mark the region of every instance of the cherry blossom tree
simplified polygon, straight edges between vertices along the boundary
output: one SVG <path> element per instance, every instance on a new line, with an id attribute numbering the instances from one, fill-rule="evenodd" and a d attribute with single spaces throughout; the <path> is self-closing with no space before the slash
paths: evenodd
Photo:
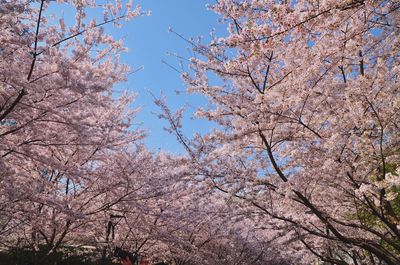
<path id="1" fill-rule="evenodd" d="M 41 264 L 64 243 L 78 244 L 91 242 L 94 225 L 109 207 L 125 197 L 133 191 L 121 191 L 122 178 L 127 174 L 122 167 L 117 167 L 116 158 L 129 156 L 139 172 L 148 166 L 145 162 L 135 164 L 142 157 L 152 156 L 138 143 L 144 136 L 141 130 L 130 128 L 136 110 L 127 110 L 134 97 L 126 94 L 116 99 L 112 94 L 114 85 L 124 80 L 130 69 L 119 62 L 119 56 L 125 49 L 122 42 L 105 33 L 103 25 L 127 21 L 140 14 L 139 7 L 134 8 L 131 1 L 123 7 L 120 1 L 110 4 L 100 5 L 92 1 L 57 1 L 60 6 L 68 4 L 76 9 L 75 21 L 66 21 L 61 17 L 56 25 L 48 7 L 56 3 L 49 1 L 22 1 L 1 1 L 0 6 L 1 79 L 0 108 L 0 175 L 0 209 L 1 213 L 0 234 L 2 247 L 29 247 L 36 253 L 44 247 L 44 255 L 32 257 L 35 264 Z M 104 21 L 89 20 L 85 18 L 89 8 L 99 8 L 104 11 Z"/>
<path id="2" fill-rule="evenodd" d="M 168 130 L 175 133 L 187 152 L 184 157 L 150 153 L 140 142 L 145 133 L 131 125 L 136 111 L 127 109 L 134 98 L 127 94 L 115 99 L 113 87 L 125 79 L 130 70 L 118 60 L 124 50 L 123 43 L 106 34 L 104 24 L 118 24 L 140 15 L 140 9 L 129 2 L 124 5 L 119 0 L 102 3 L 91 1 L 57 1 L 75 8 L 75 21 L 49 14 L 49 5 L 56 5 L 54 1 L 4 0 L 0 4 L 0 242 L 2 248 L 27 248 L 31 250 L 33 264 L 44 264 L 64 247 L 90 246 L 101 250 L 103 261 L 111 247 L 119 246 L 151 258 L 182 264 L 308 264 L 316 260 L 334 264 L 400 264 L 399 228 L 400 208 L 399 185 L 399 57 L 400 5 L 395 1 L 352 0 L 346 1 L 302 1 L 218 0 L 212 8 L 228 24 L 229 36 L 222 38 L 214 35 L 211 44 L 190 41 L 198 56 L 191 59 L 190 71 L 182 75 L 189 92 L 207 95 L 209 104 L 198 109 L 197 115 L 214 122 L 219 126 L 208 134 L 187 139 L 181 132 L 182 109 L 173 114 L 162 100 L 156 101 L 171 126 Z M 105 18 L 90 20 L 86 18 L 89 8 L 102 10 Z M 219 77 L 223 84 L 215 85 L 209 80 L 210 73 Z"/>
<path id="3" fill-rule="evenodd" d="M 238 201 L 237 207 L 245 213 L 252 209 L 258 213 L 252 217 L 255 222 L 269 230 L 271 239 L 280 234 L 277 243 L 289 255 L 302 256 L 301 264 L 308 264 L 316 259 L 332 264 L 396 264 L 400 263 L 399 232 L 399 179 L 399 56 L 400 6 L 397 1 L 368 1 L 364 0 L 336 1 L 243 1 L 219 0 L 211 7 L 228 24 L 229 36 L 220 38 L 214 34 L 212 42 L 206 45 L 189 40 L 198 56 L 191 59 L 190 71 L 181 74 L 190 93 L 199 93 L 208 97 L 209 104 L 198 108 L 197 116 L 217 123 L 218 127 L 208 134 L 187 139 L 181 133 L 181 112 L 173 114 L 161 100 L 157 102 L 165 112 L 161 115 L 171 123 L 170 131 L 176 134 L 188 152 L 188 169 L 196 180 L 201 180 L 213 191 L 228 194 Z M 223 84 L 215 85 L 210 78 L 210 73 L 219 77 Z"/>
<path id="4" fill-rule="evenodd" d="M 292 264 L 293 260 L 288 257 L 283 257 L 282 252 L 274 248 L 270 241 L 269 234 L 257 227 L 252 219 L 235 209 L 235 203 L 229 202 L 229 199 L 223 198 L 216 194 L 212 194 L 204 195 L 196 198 L 197 192 L 192 192 L 194 193 L 179 204 L 184 209 L 173 210 L 177 216 L 176 222 L 170 222 L 168 234 L 168 237 L 159 237 L 168 243 L 168 248 L 173 261 L 177 264 L 270 264 Z M 175 223 L 175 230 L 171 228 L 173 223 Z"/>
<path id="5" fill-rule="evenodd" d="M 111 247 L 118 246 L 153 261 L 167 261 L 173 264 L 215 264 L 291 264 L 292 260 L 270 244 L 271 238 L 263 227 L 256 227 L 254 220 L 235 208 L 235 204 L 229 196 L 222 197 L 216 194 L 209 192 L 208 187 L 201 182 L 193 181 L 192 171 L 188 171 L 187 160 L 183 157 L 161 153 L 154 156 L 149 156 L 136 162 L 139 156 L 135 154 L 131 157 L 117 157 L 115 161 L 119 175 L 124 175 L 122 182 L 115 192 L 118 203 L 113 204 L 103 213 L 105 218 L 99 218 L 94 227 L 88 230 L 94 236 L 102 235 L 100 242 L 106 243 Z M 138 172 L 139 164 L 146 163 L 147 167 L 144 172 Z M 127 194 L 122 199 L 119 194 Z M 108 232 L 104 233 L 105 224 Z M 121 172 L 134 172 L 129 174 Z"/>

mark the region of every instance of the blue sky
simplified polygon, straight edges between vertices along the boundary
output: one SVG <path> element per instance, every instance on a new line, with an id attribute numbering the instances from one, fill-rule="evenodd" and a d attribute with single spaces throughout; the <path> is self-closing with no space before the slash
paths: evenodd
<path id="1" fill-rule="evenodd" d="M 178 73 L 162 62 L 163 60 L 179 69 L 179 61 L 173 56 L 167 55 L 168 51 L 189 58 L 191 54 L 189 44 L 174 34 L 168 32 L 169 27 L 173 28 L 176 32 L 186 37 L 192 37 L 203 36 L 205 42 L 210 41 L 210 32 L 214 27 L 220 35 L 225 33 L 226 26 L 218 22 L 218 15 L 206 9 L 206 4 L 213 3 L 213 0 L 142 0 L 140 4 L 144 10 L 150 10 L 152 15 L 137 18 L 127 24 L 122 28 L 116 29 L 111 33 L 116 37 L 124 36 L 125 44 L 129 49 L 129 53 L 122 55 L 122 60 L 134 68 L 144 67 L 143 69 L 130 76 L 128 82 L 122 85 L 139 94 L 133 106 L 136 107 L 140 106 L 141 110 L 137 117 L 137 121 L 143 123 L 141 127 L 147 129 L 149 134 L 146 143 L 152 150 L 162 149 L 177 153 L 183 150 L 174 137 L 163 130 L 166 123 L 158 119 L 154 113 L 159 111 L 153 102 L 152 93 L 158 97 L 161 92 L 166 95 L 169 104 L 174 110 L 183 105 L 188 105 L 188 112 L 185 118 L 184 132 L 190 137 L 197 131 L 206 131 L 213 126 L 205 121 L 197 121 L 190 119 L 190 112 L 194 111 L 196 105 L 205 104 L 205 100 L 200 96 L 189 96 L 182 93 L 178 95 L 174 92 L 186 89 Z"/>
<path id="2" fill-rule="evenodd" d="M 158 119 L 156 113 L 161 112 L 153 102 L 153 95 L 159 96 L 163 93 L 167 98 L 168 104 L 173 111 L 186 104 L 187 111 L 184 121 L 184 132 L 189 138 L 196 132 L 206 132 L 214 126 L 207 121 L 195 120 L 191 119 L 191 115 L 197 106 L 206 104 L 205 98 L 198 95 L 188 95 L 184 93 L 177 94 L 176 91 L 184 91 L 185 87 L 178 73 L 161 61 L 180 69 L 178 58 L 167 54 L 174 53 L 189 59 L 193 54 L 190 50 L 190 45 L 176 34 L 168 32 L 170 27 L 175 31 L 186 38 L 202 36 L 205 43 L 209 43 L 211 39 L 210 32 L 214 29 L 218 36 L 226 36 L 226 25 L 218 22 L 219 16 L 206 8 L 207 4 L 214 4 L 214 0 L 143 0 L 141 1 L 134 1 L 134 5 L 139 4 L 143 11 L 151 11 L 151 15 L 138 17 L 127 23 L 123 23 L 123 28 L 117 28 L 107 25 L 105 31 L 117 39 L 122 38 L 129 52 L 122 54 L 121 60 L 135 69 L 143 68 L 128 77 L 128 82 L 116 86 L 115 90 L 120 91 L 125 89 L 138 94 L 136 101 L 132 104 L 132 108 L 141 108 L 135 121 L 142 128 L 147 130 L 148 136 L 144 143 L 153 151 L 164 150 L 174 153 L 180 153 L 184 150 L 174 136 L 168 134 L 163 128 L 167 126 L 166 122 Z M 51 1 L 48 12 L 65 18 L 66 23 L 74 20 L 74 9 Z M 91 19 L 94 15 L 99 22 L 103 18 L 101 10 L 88 10 L 87 18 Z M 54 22 L 58 23 L 58 19 Z"/>

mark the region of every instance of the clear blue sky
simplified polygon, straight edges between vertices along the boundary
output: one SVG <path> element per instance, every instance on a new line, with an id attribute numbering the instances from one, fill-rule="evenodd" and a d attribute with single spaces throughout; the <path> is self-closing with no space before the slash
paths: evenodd
<path id="1" fill-rule="evenodd" d="M 129 81 L 124 85 L 139 94 L 134 105 L 142 108 L 136 120 L 143 123 L 142 127 L 147 129 L 149 135 L 145 143 L 153 150 L 163 149 L 176 153 L 182 149 L 174 137 L 169 135 L 163 129 L 166 123 L 158 119 L 153 113 L 159 111 L 154 104 L 150 92 L 159 97 L 161 91 L 166 95 L 170 106 L 174 109 L 186 104 L 192 106 L 205 103 L 204 99 L 199 96 L 188 96 L 183 94 L 177 95 L 176 90 L 183 91 L 185 87 L 178 73 L 160 61 L 164 60 L 179 69 L 179 63 L 177 59 L 165 53 L 169 52 L 176 53 L 185 57 L 190 57 L 189 44 L 174 34 L 167 31 L 169 27 L 186 37 L 192 37 L 203 36 L 206 43 L 210 41 L 210 32 L 214 27 L 219 34 L 225 34 L 226 26 L 219 23 L 217 14 L 206 9 L 206 4 L 214 4 L 213 0 L 145 0 L 138 2 L 144 10 L 150 10 L 153 15 L 136 18 L 120 29 L 116 29 L 114 36 L 118 37 L 124 36 L 126 46 L 130 49 L 129 53 L 122 56 L 123 61 L 135 68 L 142 66 L 145 68 L 129 77 Z M 195 131 L 207 131 L 212 125 L 204 121 L 191 121 L 189 112 L 185 120 L 184 132 L 190 137 Z M 189 107 L 187 111 L 192 112 L 194 108 Z"/>
<path id="2" fill-rule="evenodd" d="M 142 0 L 133 2 L 140 5 L 143 11 L 151 11 L 151 16 L 140 16 L 127 23 L 124 23 L 122 28 L 116 28 L 106 25 L 106 32 L 118 39 L 123 37 L 125 45 L 130 51 L 121 55 L 122 62 L 130 65 L 134 70 L 143 66 L 143 69 L 129 76 L 127 83 L 117 85 L 116 90 L 127 89 L 138 94 L 136 100 L 132 106 L 134 108 L 140 107 L 141 109 L 135 121 L 141 123 L 140 127 L 148 131 L 148 136 L 145 142 L 149 148 L 156 151 L 161 149 L 175 153 L 181 153 L 183 149 L 174 137 L 163 130 L 167 123 L 157 118 L 156 113 L 160 112 L 153 102 L 152 92 L 155 96 L 160 96 L 161 92 L 167 97 L 168 105 L 174 110 L 184 105 L 188 105 L 188 111 L 184 121 L 184 132 L 189 138 L 196 132 L 207 132 L 213 125 L 205 121 L 193 120 L 190 117 L 196 106 L 207 103 L 201 96 L 189 96 L 182 93 L 178 96 L 174 91 L 184 91 L 185 87 L 178 73 L 162 62 L 162 60 L 178 68 L 180 67 L 178 59 L 166 53 L 176 53 L 186 58 L 191 58 L 190 45 L 175 34 L 168 31 L 170 27 L 176 32 L 187 38 L 202 36 L 207 43 L 211 40 L 210 31 L 214 28 L 219 36 L 226 34 L 226 26 L 217 21 L 219 16 L 206 8 L 206 4 L 214 4 L 214 0 Z M 59 5 L 55 2 L 51 2 L 48 12 L 64 17 L 67 23 L 74 20 L 74 10 L 64 5 Z M 88 10 L 88 20 L 95 16 L 100 22 L 103 16 L 100 11 Z"/>

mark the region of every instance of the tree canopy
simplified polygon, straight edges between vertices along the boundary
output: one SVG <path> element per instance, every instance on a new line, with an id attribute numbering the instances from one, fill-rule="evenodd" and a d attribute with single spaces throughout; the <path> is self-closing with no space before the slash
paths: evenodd
<path id="1" fill-rule="evenodd" d="M 57 262 L 112 262 L 113 247 L 120 247 L 152 260 L 184 265 L 253 264 L 383 264 L 400 265 L 400 146 L 399 136 L 400 106 L 399 76 L 400 48 L 400 5 L 398 1 L 352 0 L 347 1 L 323 0 L 276 1 L 264 0 L 217 0 L 210 7 L 228 27 L 228 36 L 217 36 L 213 31 L 211 43 L 187 39 L 194 53 L 181 77 L 188 92 L 206 96 L 207 104 L 197 108 L 196 117 L 214 122 L 216 126 L 205 133 L 190 137 L 182 133 L 184 109 L 171 111 L 165 98 L 156 98 L 155 103 L 160 109 L 159 117 L 169 123 L 168 131 L 176 136 L 186 152 L 176 156 L 166 150 L 151 152 L 143 143 L 145 129 L 134 125 L 136 109 L 129 108 L 135 96 L 127 92 L 118 97 L 112 91 L 118 83 L 125 81 L 131 69 L 119 60 L 125 51 L 124 44 L 105 30 L 105 25 L 118 27 L 141 15 L 141 9 L 130 1 L 57 1 L 59 6 L 68 5 L 74 8 L 76 17 L 67 21 L 46 12 L 53 1 L 3 0 L 0 5 L 0 257 L 17 263 L 50 264 Z M 90 9 L 103 11 L 104 19 L 86 17 Z"/>

